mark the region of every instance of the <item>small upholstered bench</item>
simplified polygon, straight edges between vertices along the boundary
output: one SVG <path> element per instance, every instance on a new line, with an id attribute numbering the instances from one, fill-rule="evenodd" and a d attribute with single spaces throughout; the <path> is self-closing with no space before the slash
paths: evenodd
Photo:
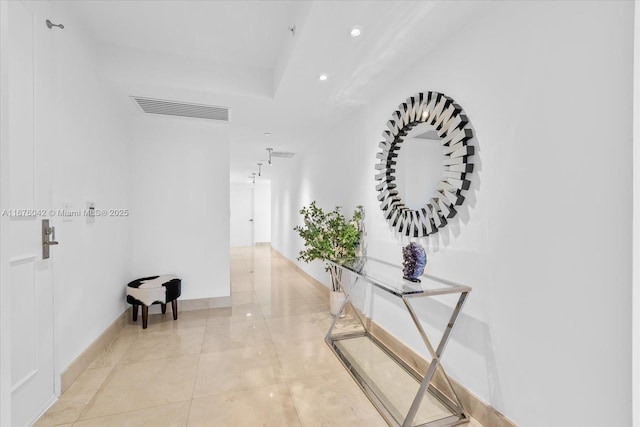
<path id="1" fill-rule="evenodd" d="M 173 275 L 162 275 L 160 276 L 153 276 L 137 279 L 129 283 L 126 288 L 127 303 L 132 304 L 132 320 L 137 322 L 138 310 L 138 306 L 142 306 L 142 325 L 143 329 L 147 329 L 148 317 L 148 307 L 154 304 L 161 304 L 162 314 L 166 314 L 166 304 L 171 301 L 173 315 L 173 319 L 177 320 L 178 314 L 177 299 L 181 294 L 181 280 Z"/>

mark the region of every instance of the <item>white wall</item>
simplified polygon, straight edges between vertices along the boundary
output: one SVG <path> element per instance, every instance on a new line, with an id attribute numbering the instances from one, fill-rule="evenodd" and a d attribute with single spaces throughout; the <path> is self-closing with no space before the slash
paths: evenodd
<path id="1" fill-rule="evenodd" d="M 46 147 L 43 157 L 35 160 L 50 172 L 51 194 L 42 196 L 42 200 L 50 199 L 54 209 L 61 209 L 66 202 L 73 209 L 83 209 L 87 200 L 94 201 L 99 209 L 130 208 L 130 132 L 123 104 L 99 77 L 96 54 L 96 47 L 71 17 L 54 8 L 46 16 L 65 23 L 64 31 L 51 31 L 42 25 L 36 33 L 36 61 L 39 73 L 36 90 L 40 95 L 36 102 L 36 136 Z M 56 368 L 58 375 L 120 315 L 125 307 L 123 293 L 124 285 L 130 274 L 130 259 L 127 249 L 130 245 L 130 219 L 125 217 L 105 217 L 97 219 L 94 224 L 87 224 L 84 218 L 76 218 L 70 222 L 63 222 L 61 218 L 52 219 L 60 245 L 52 249 L 54 276 L 54 313 Z M 33 2 L 32 7 L 38 9 L 41 5 Z"/>
<path id="2" fill-rule="evenodd" d="M 269 181 L 260 180 L 256 182 L 254 189 L 254 241 L 257 243 L 267 243 L 271 241 L 271 182 Z"/>
<path id="3" fill-rule="evenodd" d="M 419 91 L 436 90 L 451 96 L 465 109 L 476 132 L 476 170 L 465 205 L 454 222 L 438 235 L 421 241 L 429 250 L 429 273 L 474 287 L 443 361 L 448 373 L 521 426 L 625 426 L 631 424 L 631 282 L 633 2 L 506 2 L 485 4 L 486 10 L 461 26 L 400 79 L 384 90 L 355 116 L 305 144 L 307 150 L 274 172 L 273 189 L 272 245 L 293 260 L 302 245 L 292 229 L 299 221 L 298 208 L 316 199 L 326 209 L 341 204 L 349 213 L 355 204 L 365 204 L 368 254 L 400 263 L 400 245 L 383 220 L 375 195 L 374 169 L 376 146 L 391 111 L 405 98 Z M 375 319 L 414 348 L 423 350 L 418 337 L 410 332 L 409 318 L 392 304 L 379 300 L 374 309 Z M 439 320 L 449 303 L 423 303 L 421 317 L 431 313 Z M 301 266 L 324 283 L 328 281 L 321 264 Z"/>
<path id="4" fill-rule="evenodd" d="M 199 120 L 142 115 L 136 120 L 132 146 L 132 247 L 131 278 L 175 272 L 182 280 L 182 300 L 203 298 L 226 297 L 230 296 L 229 257 L 229 145 L 228 129 L 224 124 L 208 123 Z"/>

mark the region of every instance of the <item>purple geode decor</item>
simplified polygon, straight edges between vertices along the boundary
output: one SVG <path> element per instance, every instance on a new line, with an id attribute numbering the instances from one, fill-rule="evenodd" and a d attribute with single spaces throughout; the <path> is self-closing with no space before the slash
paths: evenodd
<path id="1" fill-rule="evenodd" d="M 422 282 L 419 278 L 423 273 L 427 262 L 425 250 L 422 246 L 414 242 L 412 242 L 403 248 L 403 279 L 415 282 Z"/>

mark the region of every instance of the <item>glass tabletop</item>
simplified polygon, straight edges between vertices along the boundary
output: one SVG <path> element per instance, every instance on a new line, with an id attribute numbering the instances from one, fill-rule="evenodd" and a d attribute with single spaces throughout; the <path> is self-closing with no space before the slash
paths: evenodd
<path id="1" fill-rule="evenodd" d="M 423 274 L 420 278 L 421 282 L 418 283 L 403 279 L 403 270 L 401 266 L 395 265 L 375 258 L 367 257 L 356 257 L 358 258 L 347 259 L 329 260 L 328 262 L 338 267 L 356 274 L 373 285 L 385 291 L 401 297 L 412 297 L 429 296 L 445 294 L 467 292 L 471 291 L 470 287 L 461 285 L 450 281 L 426 274 Z"/>

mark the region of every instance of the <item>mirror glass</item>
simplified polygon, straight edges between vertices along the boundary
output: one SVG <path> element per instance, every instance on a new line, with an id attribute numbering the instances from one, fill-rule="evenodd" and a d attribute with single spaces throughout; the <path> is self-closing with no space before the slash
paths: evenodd
<path id="1" fill-rule="evenodd" d="M 415 210 L 423 209 L 433 196 L 439 183 L 443 178 L 443 162 L 445 158 L 440 138 L 431 126 L 425 123 L 421 123 L 413 128 L 404 139 L 400 146 L 396 160 L 395 172 L 398 193 L 408 208 Z"/>

